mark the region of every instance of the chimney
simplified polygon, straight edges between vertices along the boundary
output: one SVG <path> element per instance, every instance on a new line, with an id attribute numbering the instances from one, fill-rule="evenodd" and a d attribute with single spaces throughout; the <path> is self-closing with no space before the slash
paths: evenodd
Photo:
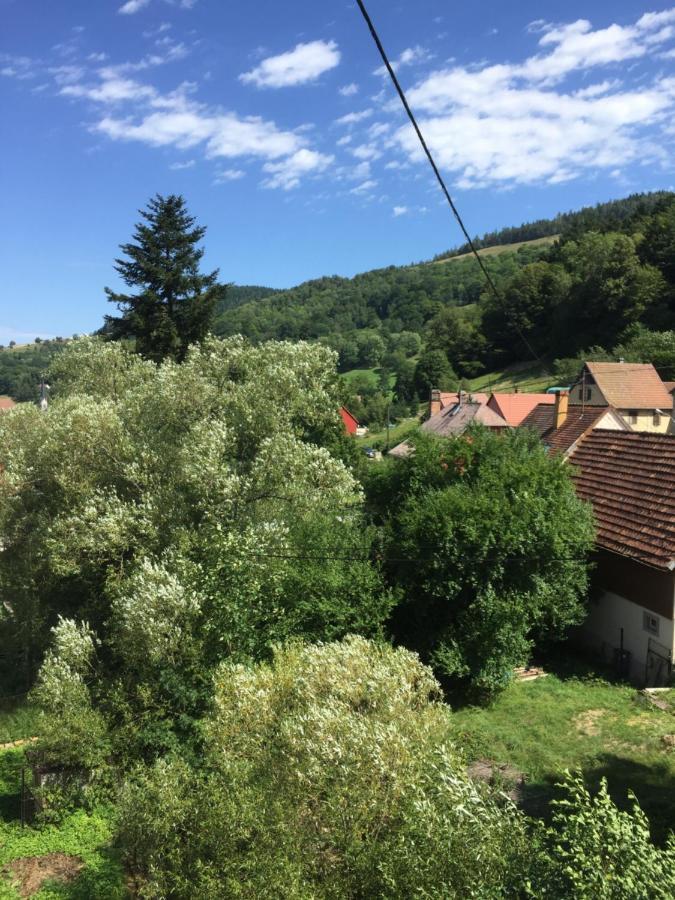
<path id="1" fill-rule="evenodd" d="M 569 391 L 558 391 L 555 396 L 554 413 L 554 426 L 556 430 L 562 426 L 566 420 L 568 412 L 569 395 Z"/>
<path id="2" fill-rule="evenodd" d="M 440 390 L 436 389 L 432 389 L 430 394 L 429 415 L 430 417 L 441 411 L 441 394 Z"/>

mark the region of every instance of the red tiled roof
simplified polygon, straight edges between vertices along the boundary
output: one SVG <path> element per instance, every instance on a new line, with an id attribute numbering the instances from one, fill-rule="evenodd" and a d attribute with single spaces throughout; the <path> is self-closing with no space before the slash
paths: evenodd
<path id="1" fill-rule="evenodd" d="M 504 418 L 510 426 L 517 427 L 538 404 L 555 404 L 555 394 L 537 393 L 492 393 L 487 405 Z"/>
<path id="2" fill-rule="evenodd" d="M 668 435 L 597 429 L 585 436 L 570 457 L 570 461 L 579 469 L 574 476 L 578 496 L 592 503 L 598 530 L 597 542 L 600 547 L 663 570 L 675 570 L 675 436 Z"/>
<path id="3" fill-rule="evenodd" d="M 608 404 L 618 409 L 657 409 L 671 410 L 673 403 L 672 399 L 652 364 L 596 362 L 587 362 L 585 366 L 592 376 Z"/>
<path id="4" fill-rule="evenodd" d="M 8 397 L 0 397 L 0 410 L 6 410 L 14 408 L 16 405 L 15 401 Z"/>
<path id="5" fill-rule="evenodd" d="M 567 417 L 559 429 L 554 429 L 554 408 L 548 404 L 539 404 L 522 422 L 520 427 L 528 427 L 536 429 L 543 441 L 553 450 L 564 453 L 570 449 L 574 444 L 587 430 L 592 428 L 608 411 L 608 407 L 595 407 L 569 404 Z"/>

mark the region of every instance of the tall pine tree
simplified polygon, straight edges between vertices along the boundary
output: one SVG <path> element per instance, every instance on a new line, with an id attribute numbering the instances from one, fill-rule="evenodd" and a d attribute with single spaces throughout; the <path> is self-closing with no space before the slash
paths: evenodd
<path id="1" fill-rule="evenodd" d="M 218 269 L 206 275 L 199 274 L 199 264 L 205 249 L 196 247 L 206 232 L 206 227 L 194 227 L 195 219 L 189 215 L 183 197 L 179 195 L 162 196 L 158 194 L 150 200 L 147 209 L 139 211 L 144 220 L 136 225 L 133 242 L 119 246 L 128 259 L 115 259 L 115 268 L 127 286 L 141 288 L 137 294 L 124 294 L 105 288 L 109 300 L 117 304 L 122 316 L 106 316 L 106 331 L 114 338 L 135 337 L 137 351 L 146 358 L 156 361 L 169 357 L 182 361 L 189 345 L 203 339 L 209 330 L 217 301 L 225 296 L 226 287 L 218 283 Z"/>

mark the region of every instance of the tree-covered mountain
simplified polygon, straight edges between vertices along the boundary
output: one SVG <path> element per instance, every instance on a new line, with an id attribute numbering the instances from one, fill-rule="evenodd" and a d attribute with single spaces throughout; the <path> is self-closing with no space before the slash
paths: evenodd
<path id="1" fill-rule="evenodd" d="M 663 201 L 672 198 L 672 193 L 665 191 L 633 194 L 625 198 L 582 208 L 578 211 L 559 213 L 551 218 L 538 220 L 486 233 L 481 237 L 477 236 L 472 239 L 474 246 L 478 249 L 521 242 L 556 235 L 567 237 L 590 230 L 607 230 L 622 231 L 625 226 L 632 227 L 637 219 L 651 215 Z M 469 243 L 466 243 L 437 255 L 436 260 L 450 258 L 470 252 Z"/>
<path id="2" fill-rule="evenodd" d="M 444 354 L 452 374 L 467 377 L 519 360 L 573 357 L 592 346 L 611 350 L 636 327 L 668 332 L 675 324 L 675 193 L 660 192 L 630 197 L 486 236 L 484 240 L 538 238 L 546 232 L 561 235 L 549 244 L 535 243 L 486 254 L 484 260 L 498 289 L 498 297 L 488 291 L 477 261 L 471 257 L 374 270 L 351 278 L 325 277 L 219 312 L 216 329 L 222 335 L 241 333 L 255 342 L 268 339 L 319 340 L 338 351 L 341 370 L 385 364 L 402 380 L 404 358 L 417 357 L 420 350 Z M 408 335 L 417 335 L 417 348 L 403 353 L 401 342 L 412 347 L 415 342 Z"/>

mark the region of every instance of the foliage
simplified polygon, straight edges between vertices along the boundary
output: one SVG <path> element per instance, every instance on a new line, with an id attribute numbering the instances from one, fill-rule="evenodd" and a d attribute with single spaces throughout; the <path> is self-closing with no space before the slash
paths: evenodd
<path id="1" fill-rule="evenodd" d="M 582 900 L 668 900 L 675 895 L 675 835 L 671 836 L 665 848 L 659 850 L 651 842 L 648 822 L 634 796 L 632 811 L 622 811 L 617 808 L 608 793 L 606 779 L 602 780 L 598 793 L 594 797 L 589 793 L 580 775 L 568 775 L 564 786 L 567 796 L 554 802 L 553 827 L 547 831 L 547 852 L 542 872 L 538 876 L 537 897 L 550 898 L 573 897 Z"/>
<path id="2" fill-rule="evenodd" d="M 458 380 L 448 361 L 446 354 L 440 350 L 428 350 L 421 355 L 414 372 L 414 386 L 419 397 L 427 399 L 432 389 L 438 389 L 446 391 L 456 389 Z"/>
<path id="3" fill-rule="evenodd" d="M 0 350 L 0 395 L 8 395 L 18 402 L 37 402 L 39 395 L 39 388 L 40 382 L 49 368 L 54 355 L 60 351 L 65 344 L 58 338 L 54 341 L 42 341 L 41 343 L 19 348 Z"/>
<path id="4" fill-rule="evenodd" d="M 334 354 L 319 345 L 273 343 L 252 348 L 241 339 L 211 340 L 191 350 L 181 366 L 169 360 L 157 367 L 122 345 L 83 338 L 58 357 L 55 398 L 46 414 L 28 406 L 0 419 L 4 472 L 0 488 L 0 591 L 13 602 L 2 607 L 2 641 L 25 650 L 24 660 L 39 660 L 55 624 L 57 645 L 46 657 L 35 694 L 54 721 L 44 748 L 46 753 L 61 729 L 64 757 L 72 738 L 75 764 L 86 728 L 105 738 L 90 716 L 104 714 L 117 758 L 151 757 L 170 748 L 193 747 L 198 740 L 197 721 L 210 700 L 212 667 L 225 658 L 261 658 L 274 642 L 296 635 L 334 639 L 351 632 L 377 635 L 392 603 L 369 556 L 373 535 L 363 520 L 361 488 L 345 465 L 320 444 L 339 445 L 341 429 Z M 61 635 L 77 633 L 83 621 L 101 644 L 91 674 L 73 665 Z"/>
<path id="5" fill-rule="evenodd" d="M 251 668 L 224 665 L 217 674 L 216 711 L 209 723 L 204 770 L 195 772 L 178 762 L 163 761 L 128 785 L 120 816 L 121 842 L 128 862 L 141 876 L 141 897 L 326 897 L 491 897 L 508 895 L 517 881 L 517 869 L 528 852 L 523 818 L 507 802 L 479 790 L 464 774 L 460 759 L 447 740 L 447 713 L 438 700 L 438 684 L 411 653 L 351 637 L 341 643 L 311 646 L 292 645 L 276 650 L 272 663 Z"/>
<path id="6" fill-rule="evenodd" d="M 587 555 L 594 539 L 590 509 L 575 496 L 568 467 L 560 457 L 548 455 L 535 434 L 518 430 L 501 436 L 478 427 L 459 439 L 437 439 L 421 434 L 411 440 L 416 452 L 404 460 L 392 460 L 373 476 L 370 493 L 385 523 L 389 579 L 404 590 L 404 600 L 393 613 L 393 630 L 398 639 L 420 651 L 441 675 L 467 681 L 476 690 L 490 694 L 506 685 L 515 666 L 526 662 L 534 640 L 564 634 L 567 627 L 580 621 L 584 613 L 582 602 L 587 586 Z"/>
<path id="7" fill-rule="evenodd" d="M 144 222 L 137 223 L 132 242 L 120 246 L 127 259 L 116 259 L 115 269 L 127 286 L 141 289 L 139 294 L 123 294 L 105 288 L 109 301 L 114 302 L 122 313 L 121 317 L 106 316 L 106 331 L 116 338 L 135 337 L 136 348 L 144 357 L 157 361 L 170 357 L 182 360 L 191 344 L 201 341 L 209 332 L 217 301 L 225 296 L 225 288 L 218 283 L 218 269 L 205 276 L 199 273 L 199 265 L 205 251 L 196 246 L 205 234 L 205 227 L 194 227 L 195 218 L 188 214 L 183 197 L 175 195 L 164 196 L 156 195 L 141 212 Z"/>

